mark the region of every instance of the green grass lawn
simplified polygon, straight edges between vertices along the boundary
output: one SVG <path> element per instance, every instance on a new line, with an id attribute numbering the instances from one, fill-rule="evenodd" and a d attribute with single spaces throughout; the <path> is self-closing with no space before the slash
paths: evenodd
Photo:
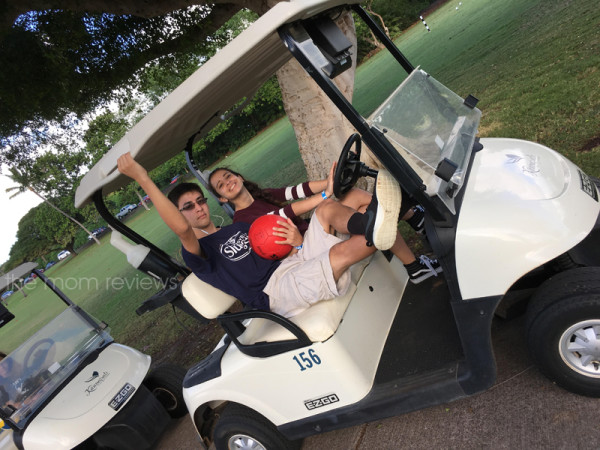
<path id="1" fill-rule="evenodd" d="M 419 21 L 396 41 L 413 65 L 418 65 L 463 97 L 471 93 L 480 99 L 479 107 L 483 112 L 479 135 L 513 137 L 540 142 L 566 155 L 592 176 L 600 177 L 600 11 L 595 0 L 550 1 L 512 0 L 464 0 L 457 11 L 458 1 L 451 0 L 427 17 L 430 34 Z M 97 318 L 107 322 L 115 339 L 152 355 L 162 354 L 183 336 L 187 336 L 187 351 L 173 353 L 171 358 L 187 366 L 204 356 L 214 344 L 216 324 L 200 325 L 183 314 L 179 314 L 183 329 L 169 307 L 138 317 L 134 312 L 140 303 L 157 289 L 145 286 L 151 280 L 129 266 L 124 256 L 108 244 L 109 236 L 101 238 L 101 246 L 93 245 L 51 268 L 47 273 L 70 297 Z M 307 178 L 293 131 L 287 119 L 282 119 L 260 134 L 248 144 L 219 163 L 250 175 L 254 181 L 270 186 L 294 184 Z M 61 306 L 38 280 L 27 285 L 27 298 L 17 293 L 8 298 L 8 308 L 18 317 L 0 330 L 0 350 L 11 351 L 33 330 L 44 324 Z M 357 69 L 354 105 L 367 116 L 390 92 L 405 75 L 387 54 L 379 53 Z M 180 258 L 178 241 L 158 217 L 154 208 L 147 212 L 139 208 L 127 221 L 128 225 L 176 258 Z M 215 203 L 211 202 L 212 213 L 225 216 Z"/>

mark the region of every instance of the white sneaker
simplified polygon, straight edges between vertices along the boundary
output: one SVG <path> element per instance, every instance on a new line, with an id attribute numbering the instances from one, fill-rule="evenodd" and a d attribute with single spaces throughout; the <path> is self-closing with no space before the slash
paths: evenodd
<path id="1" fill-rule="evenodd" d="M 381 250 L 387 250 L 392 247 L 396 239 L 397 233 L 397 222 L 401 204 L 401 190 L 396 180 L 385 169 L 380 169 L 377 176 L 376 183 L 372 199 L 365 213 L 368 217 L 365 235 L 368 242 Z"/>

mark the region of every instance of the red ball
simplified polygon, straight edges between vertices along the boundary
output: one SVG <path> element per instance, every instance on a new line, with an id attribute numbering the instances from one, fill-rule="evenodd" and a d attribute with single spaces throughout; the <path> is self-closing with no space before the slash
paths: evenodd
<path id="1" fill-rule="evenodd" d="M 277 215 L 272 214 L 261 216 L 255 220 L 250 227 L 248 235 L 251 247 L 258 255 L 265 259 L 278 260 L 286 256 L 290 253 L 292 246 L 288 244 L 278 244 L 274 242 L 283 240 L 282 237 L 273 235 L 273 227 L 282 226 L 277 223 L 279 221 L 285 221 L 285 219 Z"/>

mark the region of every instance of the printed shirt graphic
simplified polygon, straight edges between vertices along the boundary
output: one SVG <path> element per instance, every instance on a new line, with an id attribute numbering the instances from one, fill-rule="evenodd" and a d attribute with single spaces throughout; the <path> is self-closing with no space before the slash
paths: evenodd
<path id="1" fill-rule="evenodd" d="M 199 240 L 205 258 L 189 253 L 183 247 L 182 252 L 184 261 L 198 278 L 235 297 L 243 303 L 253 308 L 264 310 L 269 310 L 269 297 L 262 291 L 271 275 L 278 266 L 280 262 L 261 258 L 250 247 L 248 237 L 249 224 L 240 222 L 225 227 Z"/>
<path id="2" fill-rule="evenodd" d="M 220 246 L 220 251 L 222 256 L 232 261 L 238 261 L 246 257 L 250 254 L 251 250 L 249 242 L 248 233 L 238 232 L 229 239 L 225 243 Z"/>

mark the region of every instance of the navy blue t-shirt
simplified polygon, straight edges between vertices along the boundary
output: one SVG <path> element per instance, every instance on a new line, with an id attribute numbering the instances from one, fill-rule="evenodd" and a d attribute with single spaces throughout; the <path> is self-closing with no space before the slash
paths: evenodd
<path id="1" fill-rule="evenodd" d="M 256 309 L 269 310 L 269 298 L 263 291 L 271 275 L 278 266 L 280 262 L 262 258 L 252 251 L 248 238 L 249 224 L 239 222 L 225 227 L 199 240 L 202 251 L 205 257 L 194 255 L 182 248 L 183 259 L 187 265 L 197 277 L 215 287 L 237 298 L 244 304 Z"/>

